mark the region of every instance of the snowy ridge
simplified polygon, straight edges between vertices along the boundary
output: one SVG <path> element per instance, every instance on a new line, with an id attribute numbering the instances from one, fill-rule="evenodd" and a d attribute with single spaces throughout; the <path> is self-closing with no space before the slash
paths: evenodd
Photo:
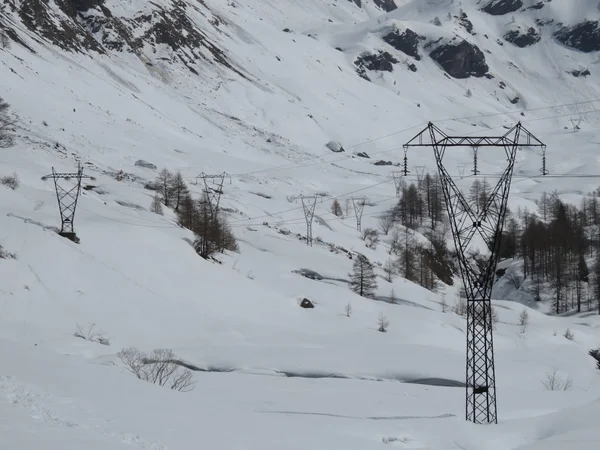
<path id="1" fill-rule="evenodd" d="M 596 417 L 600 411 L 600 374 L 587 351 L 600 345 L 598 316 L 550 317 L 530 308 L 526 333 L 519 325 L 520 303 L 494 300 L 499 317 L 495 334 L 500 425 L 480 428 L 463 421 L 465 318 L 442 310 L 443 297 L 452 307 L 458 286 L 445 286 L 436 294 L 398 277 L 390 283 L 378 277 L 377 302 L 352 294 L 346 282 L 353 263 L 344 251 L 331 251 L 329 244 L 367 255 L 379 273 L 388 256 L 390 235 L 375 249 L 367 249 L 352 217 L 336 218 L 329 210 L 334 197 L 368 196 L 362 227 L 376 227 L 378 215 L 396 202 L 389 166 L 374 166 L 378 159 L 402 162 L 402 145 L 432 120 L 449 133 L 502 134 L 519 120 L 548 145 L 548 167 L 553 174 L 599 174 L 597 51 L 582 52 L 556 41 L 559 20 L 569 27 L 599 17 L 596 1 L 542 2 L 525 1 L 516 12 L 494 17 L 481 10 L 486 1 L 395 1 L 398 9 L 385 13 L 374 1 L 273 0 L 234 2 L 168 0 L 75 2 L 29 0 L 1 5 L 0 26 L 11 38 L 11 48 L 0 48 L 0 94 L 19 118 L 16 146 L 0 150 L 0 177 L 17 171 L 22 184 L 15 192 L 0 186 L 0 244 L 18 259 L 0 259 L 0 405 L 1 442 L 13 449 L 118 449 L 122 448 L 185 449 L 198 442 L 213 448 L 332 449 L 410 448 L 487 450 L 530 449 L 597 449 Z M 219 265 L 199 258 L 189 244 L 193 234 L 177 226 L 172 210 L 161 217 L 148 211 L 153 192 L 143 188 L 158 171 L 134 165 L 139 159 L 183 173 L 195 198 L 203 188 L 195 183 L 197 174 L 228 172 L 221 204 L 239 242 L 240 254 L 219 255 Z M 124 369 L 116 353 L 131 345 L 141 349 L 172 348 L 178 358 L 195 367 L 196 389 L 186 394 L 142 382 Z M 525 147 L 519 153 L 509 206 L 534 208 L 541 191 L 556 189 L 573 203 L 598 186 L 597 178 L 539 178 L 541 154 Z M 53 184 L 40 178 L 52 170 L 72 172 L 79 161 L 96 180 L 82 193 L 75 222 L 79 246 L 57 235 L 58 215 Z M 464 40 L 480 48 L 492 77 L 453 78 L 430 55 L 436 48 Z M 370 82 L 358 76 L 355 61 L 365 52 L 384 50 L 398 60 L 391 71 L 366 69 Z M 302 205 L 287 199 L 299 194 L 323 196 L 316 209 L 312 249 L 297 236 L 306 233 Z M 417 33 L 419 60 L 383 40 L 391 31 Z M 507 31 L 537 26 L 542 40 L 523 49 L 503 39 Z M 93 323 L 106 332 L 110 347 L 73 337 L 77 324 L 86 327 Z M 555 369 L 574 384 L 569 391 L 547 391 L 541 382 Z M 39 7 L 55 27 L 27 26 L 23 9 Z M 500 153 L 481 154 L 480 170 L 497 175 L 504 163 Z M 470 149 L 456 149 L 445 160 L 454 175 L 459 163 L 472 164 Z M 412 182 L 417 164 L 435 168 L 430 152 L 408 152 Z M 317 271 L 324 279 L 312 280 L 293 272 L 303 268 Z M 381 312 L 391 322 L 387 333 L 376 332 Z M 333 154 L 324 144 L 338 140 L 346 152 Z M 297 306 L 304 296 L 317 304 L 311 311 Z M 461 7 L 473 27 L 471 34 L 460 20 Z M 579 132 L 572 131 L 570 118 L 582 118 Z M 589 69 L 591 75 L 575 77 L 569 71 Z M 353 306 L 351 318 L 343 314 L 348 302 Z M 386 303 L 393 290 L 398 304 Z M 467 189 L 472 178 L 457 181 Z M 575 340 L 562 337 L 568 327 Z"/>

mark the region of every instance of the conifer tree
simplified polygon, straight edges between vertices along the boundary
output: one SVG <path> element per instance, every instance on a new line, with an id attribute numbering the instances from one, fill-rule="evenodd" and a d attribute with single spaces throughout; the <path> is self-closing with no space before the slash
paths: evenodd
<path id="1" fill-rule="evenodd" d="M 359 253 L 353 263 L 353 272 L 349 275 L 351 279 L 350 282 L 350 287 L 352 291 L 364 297 L 372 297 L 377 286 L 376 277 L 372 264 L 367 257 Z"/>

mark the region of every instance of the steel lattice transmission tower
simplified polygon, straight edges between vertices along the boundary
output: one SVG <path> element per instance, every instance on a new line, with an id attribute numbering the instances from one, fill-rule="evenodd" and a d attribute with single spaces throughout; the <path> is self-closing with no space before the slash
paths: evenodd
<path id="1" fill-rule="evenodd" d="M 390 174 L 392 177 L 394 182 L 396 195 L 397 198 L 400 198 L 404 181 L 403 175 L 404 177 L 404 175 L 403 171 L 391 171 Z"/>
<path id="2" fill-rule="evenodd" d="M 195 179 L 202 178 L 204 184 L 204 188 L 203 192 L 205 196 L 205 199 L 208 204 L 212 218 L 216 217 L 218 213 L 220 198 L 223 192 L 223 188 L 224 180 L 228 173 L 225 172 L 215 175 L 206 174 L 203 172 Z M 211 179 L 213 183 L 210 183 Z"/>
<path id="3" fill-rule="evenodd" d="M 359 198 L 352 197 L 352 200 L 354 208 L 357 225 L 357 231 L 361 232 L 361 224 L 364 207 L 366 203 L 366 198 L 364 197 L 357 197 Z"/>
<path id="4" fill-rule="evenodd" d="M 449 217 L 467 298 L 466 410 L 466 419 L 475 423 L 497 423 L 496 391 L 491 304 L 491 294 L 499 253 L 499 249 L 517 149 L 522 146 L 541 147 L 545 156 L 545 145 L 522 126 L 520 122 L 503 135 L 491 137 L 457 136 L 448 136 L 431 123 L 404 146 L 405 150 L 410 147 L 433 147 L 434 153 Z M 461 147 L 464 146 L 476 148 L 485 147 L 498 147 L 504 149 L 507 159 L 506 167 L 499 180 L 480 210 L 468 202 L 450 176 L 443 163 L 444 153 L 448 147 Z M 468 260 L 467 249 L 476 235 L 481 238 L 490 253 L 489 258 L 483 268 L 479 269 Z M 542 173 L 545 174 L 545 158 Z"/>
<path id="5" fill-rule="evenodd" d="M 42 180 L 53 179 L 54 181 L 61 219 L 61 229 L 59 234 L 75 242 L 79 242 L 79 238 L 76 235 L 74 229 L 74 221 L 77 203 L 81 192 L 81 181 L 83 178 L 94 180 L 94 177 L 83 175 L 83 167 L 79 164 L 77 173 L 57 173 L 53 166 L 51 174 L 42 177 Z M 69 182 L 75 180 L 70 186 L 66 187 L 58 183 L 60 179 Z"/>
<path id="6" fill-rule="evenodd" d="M 305 216 L 306 223 L 307 227 L 307 231 L 306 240 L 308 246 L 312 246 L 313 239 L 312 236 L 312 224 L 317 201 L 320 198 L 317 196 L 308 196 L 300 195 L 299 197 L 301 200 Z"/>

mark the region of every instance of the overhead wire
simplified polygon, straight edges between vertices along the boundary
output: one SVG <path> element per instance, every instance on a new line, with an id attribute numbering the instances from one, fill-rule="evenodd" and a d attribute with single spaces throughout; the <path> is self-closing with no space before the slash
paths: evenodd
<path id="1" fill-rule="evenodd" d="M 431 121 L 437 123 L 442 123 L 452 121 L 468 120 L 482 118 L 546 110 L 564 107 L 576 106 L 600 102 L 600 98 L 599 99 L 568 103 L 544 107 L 531 108 L 527 108 L 519 110 L 450 118 Z M 230 175 L 238 177 L 253 175 L 259 173 L 265 173 L 296 168 L 308 167 L 322 163 L 331 163 L 354 158 L 354 155 L 346 155 L 337 159 L 321 161 L 309 164 L 302 164 L 317 159 L 322 158 L 322 155 L 317 155 L 306 159 L 268 168 L 242 173 Z M 422 121 L 421 123 L 399 130 L 354 144 L 345 148 L 350 149 L 358 147 L 374 142 L 391 137 L 396 135 L 424 125 Z M 554 116 L 521 120 L 521 122 L 531 122 L 541 120 L 546 120 L 568 116 L 573 113 L 568 113 Z M 373 152 L 372 155 L 387 153 L 396 150 L 402 149 L 402 146 L 386 150 Z M 578 114 L 585 114 L 600 111 L 596 109 L 595 110 L 584 112 L 578 112 Z M 501 125 L 496 127 L 488 128 L 488 130 L 504 127 Z M 475 134 L 478 130 L 468 134 Z"/>

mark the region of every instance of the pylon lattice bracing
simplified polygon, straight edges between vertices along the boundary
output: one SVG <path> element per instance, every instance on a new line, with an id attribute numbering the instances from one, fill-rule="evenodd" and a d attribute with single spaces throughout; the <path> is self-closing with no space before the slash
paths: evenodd
<path id="1" fill-rule="evenodd" d="M 306 196 L 300 195 L 299 197 L 301 200 L 305 216 L 306 223 L 307 227 L 307 234 L 306 238 L 308 246 L 312 246 L 313 241 L 312 234 L 312 224 L 318 196 Z"/>
<path id="2" fill-rule="evenodd" d="M 449 218 L 467 298 L 466 400 L 466 419 L 475 423 L 497 423 L 497 412 L 491 295 L 499 254 L 499 250 L 517 149 L 522 146 L 541 147 L 544 155 L 542 173 L 546 175 L 545 164 L 545 145 L 519 123 L 501 136 L 448 136 L 430 122 L 427 127 L 404 146 L 405 152 L 408 147 L 429 147 L 433 148 Z M 478 209 L 467 201 L 451 177 L 443 164 L 443 157 L 447 147 L 464 147 L 464 145 L 476 149 L 483 147 L 499 147 L 504 149 L 507 159 L 507 165 L 498 182 L 489 195 L 482 208 Z M 483 268 L 475 268 L 468 258 L 467 249 L 476 234 L 480 236 L 491 254 Z"/>
<path id="3" fill-rule="evenodd" d="M 94 177 L 83 175 L 83 168 L 80 164 L 76 173 L 57 173 L 53 166 L 51 174 L 42 177 L 42 180 L 53 179 L 61 218 L 61 227 L 60 234 L 67 237 L 74 239 L 75 235 L 74 226 L 74 221 L 77 203 L 81 192 L 81 180 L 85 178 L 94 180 Z M 73 178 L 75 181 L 71 186 L 66 187 L 58 181 L 63 180 L 67 182 L 71 181 Z"/>

